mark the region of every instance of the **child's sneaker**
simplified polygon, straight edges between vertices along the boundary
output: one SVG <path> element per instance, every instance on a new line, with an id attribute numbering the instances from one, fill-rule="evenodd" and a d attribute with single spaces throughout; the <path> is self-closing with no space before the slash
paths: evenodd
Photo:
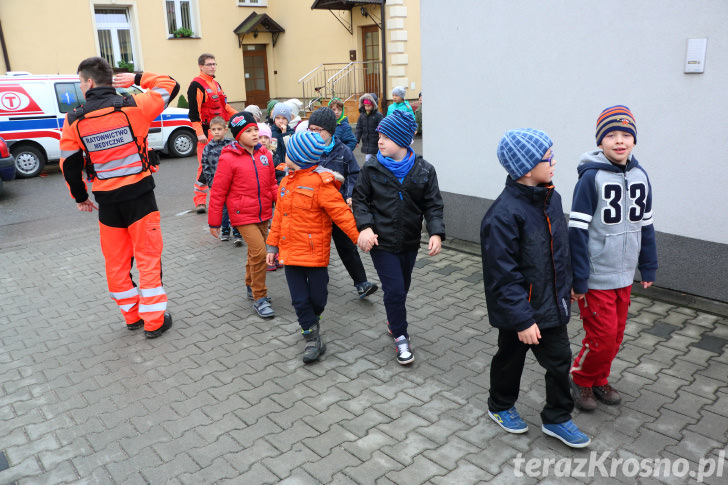
<path id="1" fill-rule="evenodd" d="M 414 360 L 414 356 L 410 344 L 409 340 L 406 336 L 402 335 L 394 340 L 397 350 L 397 361 L 399 364 L 406 365 L 412 363 Z"/>
<path id="2" fill-rule="evenodd" d="M 374 293 L 379 287 L 375 284 L 366 281 L 356 285 L 357 292 L 360 299 L 368 296 Z"/>
<path id="3" fill-rule="evenodd" d="M 243 239 L 241 235 L 239 234 L 235 235 L 234 236 L 234 242 L 235 246 L 239 247 L 242 246 L 243 242 Z"/>
<path id="4" fill-rule="evenodd" d="M 499 412 L 494 412 L 488 411 L 488 415 L 500 426 L 509 433 L 518 434 L 524 433 L 528 431 L 528 426 L 524 420 L 520 416 L 514 405 L 513 407 L 507 410 Z"/>
<path id="5" fill-rule="evenodd" d="M 619 393 L 613 388 L 608 384 L 602 386 L 593 386 L 592 389 L 594 397 L 599 401 L 605 404 L 610 405 L 617 405 L 621 403 L 621 397 Z"/>
<path id="6" fill-rule="evenodd" d="M 227 230 L 222 230 L 220 236 L 220 240 L 223 241 L 229 241 L 230 239 L 230 231 L 229 229 Z"/>
<path id="7" fill-rule="evenodd" d="M 250 300 L 254 300 L 252 288 L 250 286 L 246 286 L 246 288 L 247 298 Z"/>
<path id="8" fill-rule="evenodd" d="M 284 265 L 280 263 L 277 257 L 275 259 L 275 267 L 279 269 L 284 267 Z"/>
<path id="9" fill-rule="evenodd" d="M 266 297 L 262 297 L 254 301 L 254 308 L 258 315 L 263 318 L 270 318 L 275 316 L 275 313 L 271 305 L 270 300 Z"/>
<path id="10" fill-rule="evenodd" d="M 274 264 L 272 265 L 267 265 L 266 271 L 276 271 L 277 269 L 276 265 Z"/>
<path id="11" fill-rule="evenodd" d="M 591 439 L 585 434 L 581 432 L 571 419 L 565 422 L 558 424 L 542 424 L 542 430 L 546 435 L 554 437 L 560 440 L 568 446 L 574 448 L 583 448 L 587 446 L 591 443 Z"/>

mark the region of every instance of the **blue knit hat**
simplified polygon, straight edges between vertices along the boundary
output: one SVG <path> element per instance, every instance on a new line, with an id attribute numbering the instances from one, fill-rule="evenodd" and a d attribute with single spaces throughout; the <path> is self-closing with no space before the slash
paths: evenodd
<path id="1" fill-rule="evenodd" d="M 417 129 L 417 124 L 411 113 L 400 110 L 396 110 L 390 115 L 385 117 L 379 124 L 376 130 L 385 135 L 401 147 L 409 147 L 413 141 L 414 135 Z"/>
<path id="2" fill-rule="evenodd" d="M 274 121 L 276 116 L 282 116 L 286 118 L 290 122 L 292 118 L 291 107 L 284 103 L 277 103 L 273 108 L 270 118 Z"/>
<path id="3" fill-rule="evenodd" d="M 304 131 L 300 133 L 295 133 L 290 136 L 287 146 L 287 157 L 297 165 L 302 168 L 306 168 L 311 166 L 317 164 L 324 151 L 326 144 L 320 134 L 315 132 Z"/>
<path id="4" fill-rule="evenodd" d="M 526 128 L 507 131 L 503 136 L 497 148 L 497 155 L 500 162 L 513 180 L 517 180 L 533 169 L 543 158 L 553 143 L 549 136 L 542 131 L 534 129 Z"/>

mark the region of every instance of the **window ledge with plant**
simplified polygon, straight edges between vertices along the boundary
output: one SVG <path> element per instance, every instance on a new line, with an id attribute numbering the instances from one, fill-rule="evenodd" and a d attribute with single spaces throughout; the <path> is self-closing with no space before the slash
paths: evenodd
<path id="1" fill-rule="evenodd" d="M 199 36 L 195 36 L 193 31 L 191 29 L 185 28 L 181 28 L 174 30 L 169 38 L 169 39 L 186 38 L 199 38 Z"/>

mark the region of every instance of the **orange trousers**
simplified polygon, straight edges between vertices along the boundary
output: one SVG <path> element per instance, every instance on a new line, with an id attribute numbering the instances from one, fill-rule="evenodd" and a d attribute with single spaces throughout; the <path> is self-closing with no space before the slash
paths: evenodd
<path id="1" fill-rule="evenodd" d="M 194 191 L 193 202 L 195 207 L 199 205 L 206 205 L 209 189 L 208 185 L 204 185 L 199 182 L 199 178 L 202 171 L 201 159 L 204 148 L 206 145 L 206 143 L 198 143 L 197 147 L 198 167 L 195 181 L 194 186 Z"/>
<path id="2" fill-rule="evenodd" d="M 100 242 L 105 261 L 107 284 L 112 297 L 118 305 L 128 325 L 144 319 L 144 330 L 153 331 L 162 326 L 167 303 L 167 296 L 162 285 L 161 257 L 163 245 L 160 223 L 160 213 L 156 209 L 131 223 L 128 227 L 113 227 L 103 223 L 102 210 L 108 213 L 109 209 L 100 207 Z M 139 275 L 139 289 L 131 278 L 131 269 L 135 259 Z"/>
<path id="3" fill-rule="evenodd" d="M 236 227 L 242 236 L 248 248 L 245 269 L 245 285 L 251 287 L 254 299 L 257 300 L 267 295 L 266 277 L 267 273 L 266 254 L 266 246 L 265 242 L 268 231 L 268 220 L 260 223 L 243 225 Z"/>

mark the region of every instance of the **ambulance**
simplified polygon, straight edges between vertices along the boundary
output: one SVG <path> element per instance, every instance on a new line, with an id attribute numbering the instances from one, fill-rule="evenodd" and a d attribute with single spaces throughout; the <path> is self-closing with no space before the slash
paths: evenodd
<path id="1" fill-rule="evenodd" d="M 15 159 L 17 177 L 22 178 L 37 176 L 48 162 L 57 162 L 60 158 L 59 142 L 66 114 L 85 101 L 77 75 L 33 75 L 23 72 L 11 72 L 4 76 L 0 76 L 0 137 L 4 138 Z M 148 136 L 148 147 L 176 157 L 186 157 L 196 153 L 197 137 L 189 120 L 187 109 L 169 107 L 152 123 Z M 142 92 L 137 86 L 118 88 L 117 93 L 124 95 L 132 95 Z"/>

